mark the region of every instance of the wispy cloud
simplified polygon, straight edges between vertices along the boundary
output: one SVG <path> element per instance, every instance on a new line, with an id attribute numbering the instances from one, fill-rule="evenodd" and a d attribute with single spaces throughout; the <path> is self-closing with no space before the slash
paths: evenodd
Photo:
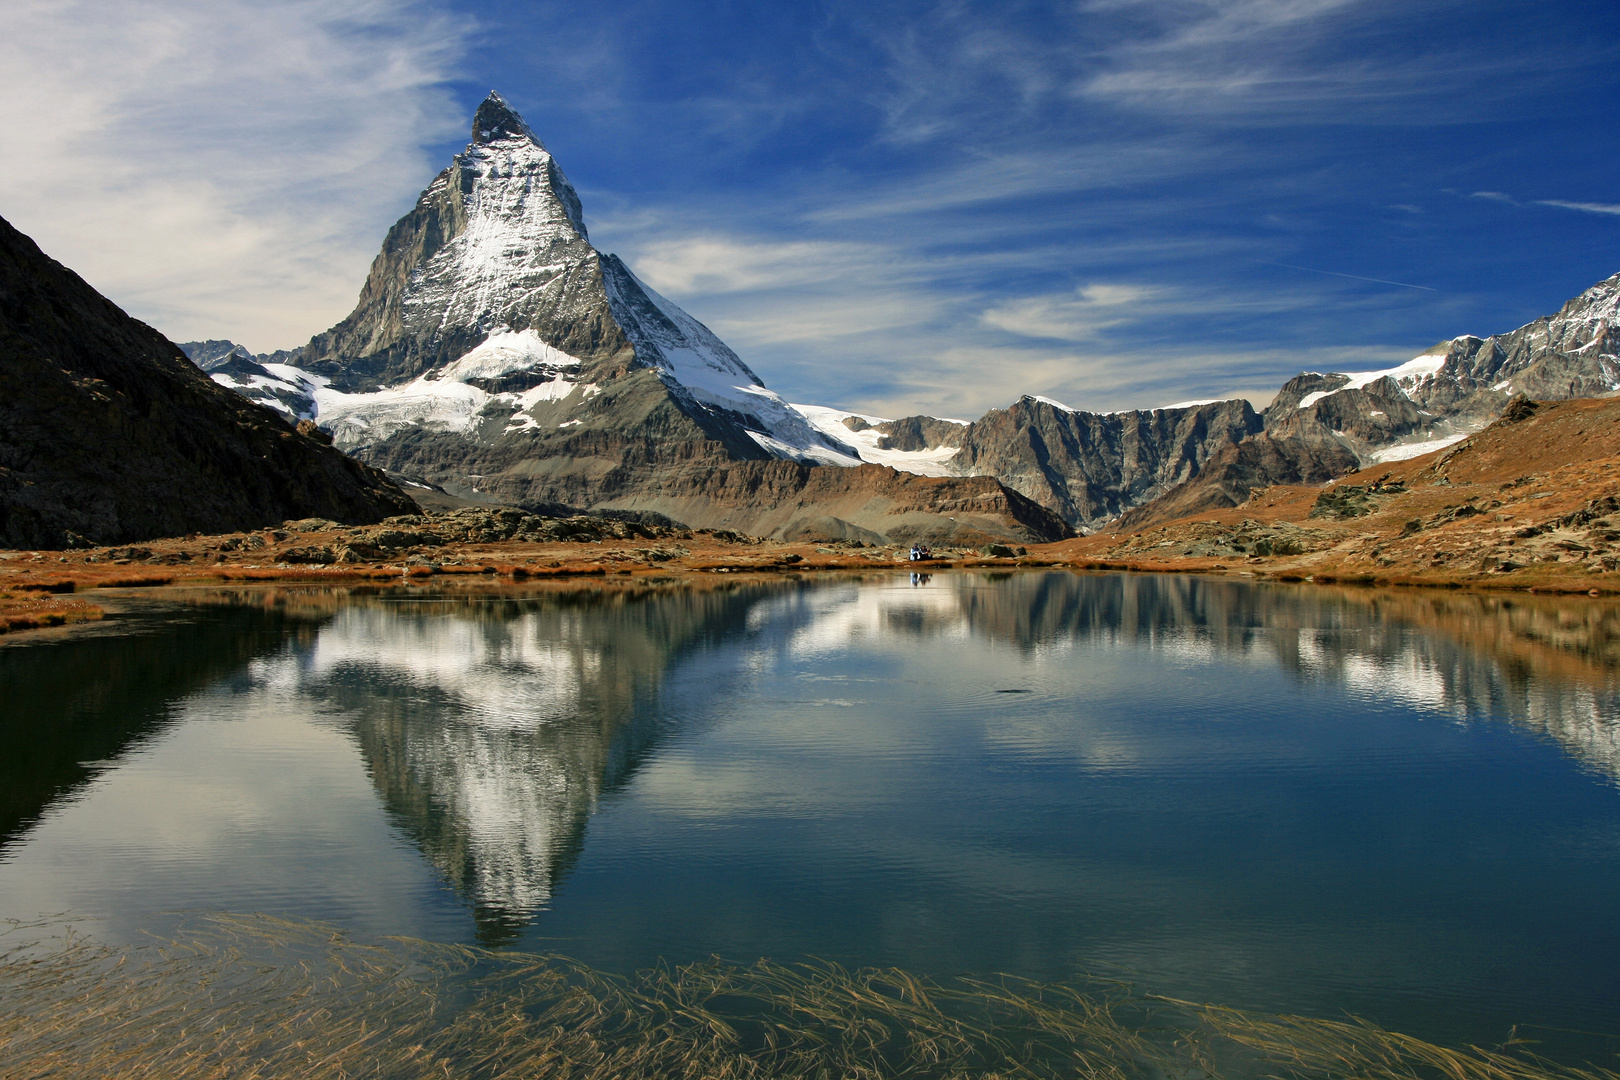
<path id="1" fill-rule="evenodd" d="M 240 0 L 21 0 L 8 5 L 0 53 L 0 157 L 11 165 L 0 174 L 0 211 L 52 255 L 173 338 L 229 334 L 258 349 L 293 345 L 346 314 L 383 231 L 436 169 L 420 148 L 448 133 L 461 122 L 442 88 L 460 54 L 462 26 L 433 4 L 411 0 L 306 0 L 269 4 Z"/>
<path id="2" fill-rule="evenodd" d="M 1556 200 L 1537 200 L 1537 204 L 1605 215 L 1620 215 L 1620 204 L 1614 204 L 1579 202 Z"/>
<path id="3" fill-rule="evenodd" d="M 1020 336 L 1075 341 L 1091 340 L 1105 330 L 1136 321 L 1143 317 L 1145 307 L 1164 295 L 1166 290 L 1145 286 L 1114 284 L 1087 284 L 1070 295 L 1033 297 L 1011 301 L 986 310 L 980 317 L 985 324 Z"/>
<path id="4" fill-rule="evenodd" d="M 793 286 L 813 286 L 844 279 L 884 261 L 884 251 L 873 246 L 845 242 L 796 240 L 775 242 L 718 235 L 684 235 L 678 238 L 662 238 L 637 246 L 635 272 L 662 291 L 677 295 L 744 292 Z"/>

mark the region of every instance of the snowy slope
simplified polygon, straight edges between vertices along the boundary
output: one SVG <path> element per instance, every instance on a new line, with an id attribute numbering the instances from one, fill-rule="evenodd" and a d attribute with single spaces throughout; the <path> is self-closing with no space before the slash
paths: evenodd
<path id="1" fill-rule="evenodd" d="M 774 455 L 833 464 L 859 464 L 859 457 L 840 435 L 817 429 L 800 412 L 767 388 L 736 354 L 702 323 L 640 281 L 617 256 L 609 255 L 602 259 L 604 281 L 612 314 L 636 348 L 639 363 L 655 368 L 668 388 L 707 409 L 718 411 L 739 420 L 756 443 Z"/>
<path id="2" fill-rule="evenodd" d="M 475 132 L 476 139 L 424 193 L 421 201 L 435 205 L 451 184 L 460 188 L 459 209 L 466 219 L 460 230 L 412 274 L 401 301 L 404 324 L 442 333 L 464 328 L 508 326 L 525 313 L 580 305 L 573 286 L 578 267 L 593 255 L 574 188 L 532 131 L 494 95 L 504 114 L 498 129 Z"/>
<path id="3" fill-rule="evenodd" d="M 347 450 L 377 442 L 402 429 L 414 426 L 467 434 L 491 422 L 500 432 L 531 429 L 537 426 L 529 411 L 538 403 L 590 398 L 598 387 L 574 379 L 581 361 L 546 344 L 532 331 L 515 332 L 502 328 L 454 363 L 401 384 L 368 393 L 345 393 L 332 387 L 328 378 L 284 364 L 234 360 L 229 366 L 217 366 L 209 373 L 216 382 L 287 414 L 292 419 L 314 419 L 333 436 L 338 447 Z M 492 391 L 474 382 L 491 383 L 521 372 L 534 384 L 515 391 Z"/>
<path id="4" fill-rule="evenodd" d="M 1300 400 L 1298 408 L 1304 409 L 1327 397 L 1347 390 L 1362 389 L 1385 377 L 1392 379 L 1409 395 L 1431 381 L 1438 375 L 1445 364 L 1447 356 L 1444 352 L 1436 353 L 1430 352 L 1418 356 L 1396 367 L 1376 371 L 1355 373 L 1342 373 L 1349 379 L 1344 385 L 1331 390 L 1314 392 L 1306 395 Z"/>
<path id="5" fill-rule="evenodd" d="M 960 447 L 940 447 L 928 450 L 910 451 L 880 448 L 878 444 L 883 435 L 875 426 L 890 422 L 885 418 L 848 412 L 822 406 L 796 404 L 791 407 L 802 415 L 812 426 L 830 438 L 839 440 L 852 448 L 858 456 L 858 462 L 839 461 L 833 464 L 857 464 L 861 462 L 880 464 L 902 471 L 927 476 L 957 475 L 949 461 L 960 453 Z M 843 423 L 849 418 L 857 418 L 869 426 L 863 430 L 853 431 Z M 948 421 L 966 427 L 963 421 Z"/>

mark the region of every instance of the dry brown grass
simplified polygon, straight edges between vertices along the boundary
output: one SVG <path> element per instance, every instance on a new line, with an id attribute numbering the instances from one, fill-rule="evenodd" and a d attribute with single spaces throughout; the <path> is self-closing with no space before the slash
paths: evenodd
<path id="1" fill-rule="evenodd" d="M 0 1075 L 16 1080 L 52 1077 L 114 1077 L 144 1080 L 394 1077 L 677 1078 L 1082 1077 L 1091 1080 L 1216 1080 L 1228 1076 L 1385 1080 L 1617 1080 L 1614 1071 L 1556 1066 L 1509 1047 L 1448 1049 L 1362 1023 L 1267 1016 L 1132 994 L 1128 986 L 1099 979 L 1063 986 L 1006 978 L 938 984 L 895 969 L 847 970 L 832 964 L 737 966 L 716 961 L 613 978 L 559 957 L 484 951 L 408 940 L 359 945 L 326 926 L 256 917 L 212 917 L 178 938 L 142 948 L 109 948 L 69 935 L 38 945 L 39 927 L 16 928 L 12 947 L 0 954 Z"/>

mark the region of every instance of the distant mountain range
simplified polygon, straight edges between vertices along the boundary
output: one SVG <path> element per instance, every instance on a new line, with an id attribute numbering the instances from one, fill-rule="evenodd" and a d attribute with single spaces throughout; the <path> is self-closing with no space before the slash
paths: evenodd
<path id="1" fill-rule="evenodd" d="M 1616 322 L 1620 275 L 1598 284 L 1553 316 L 1497 338 L 1454 338 L 1395 368 L 1358 373 L 1305 373 L 1288 382 L 1262 416 L 1243 400 L 1192 402 L 1160 409 L 1095 414 L 1029 395 L 971 422 L 922 416 L 888 419 L 783 401 L 709 329 L 640 281 L 621 260 L 590 245 L 578 196 L 537 135 L 494 93 L 476 110 L 471 142 L 389 232 L 351 315 L 300 349 L 258 357 L 226 340 L 181 346 L 216 381 L 297 419 L 313 419 L 343 449 L 364 461 L 473 500 L 660 512 L 692 524 L 789 537 L 928 539 L 986 536 L 1038 539 L 1099 528 L 1157 500 L 1188 509 L 1237 504 L 1254 485 L 1321 482 L 1369 463 L 1410 457 L 1464 437 L 1497 415 L 1515 393 L 1552 398 L 1609 394 L 1620 388 Z"/>

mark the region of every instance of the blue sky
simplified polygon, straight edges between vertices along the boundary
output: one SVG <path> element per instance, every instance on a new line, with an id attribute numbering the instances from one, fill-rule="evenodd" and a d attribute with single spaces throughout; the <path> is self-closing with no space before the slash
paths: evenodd
<path id="1" fill-rule="evenodd" d="M 0 52 L 0 212 L 129 310 L 175 338 L 230 337 L 259 350 L 296 345 L 348 313 L 385 230 L 463 143 L 475 103 L 495 87 L 530 121 L 580 190 L 593 240 L 716 330 L 784 397 L 893 415 L 919 411 L 968 418 L 1030 392 L 1089 408 L 1124 408 L 1240 393 L 1262 400 L 1298 370 L 1364 369 L 1403 360 L 1444 337 L 1511 330 L 1620 269 L 1620 7 L 1611 3 L 1391 3 L 1368 0 L 1097 0 L 1075 3 L 549 3 L 350 0 L 264 4 L 233 0 L 12 0 Z"/>

